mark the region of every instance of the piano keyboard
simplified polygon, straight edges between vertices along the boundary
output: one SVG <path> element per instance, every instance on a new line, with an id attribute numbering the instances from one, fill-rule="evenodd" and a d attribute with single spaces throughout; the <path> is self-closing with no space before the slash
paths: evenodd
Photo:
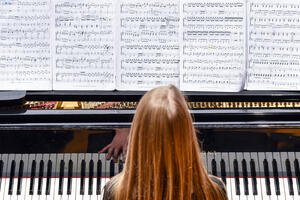
<path id="1" fill-rule="evenodd" d="M 123 164 L 121 161 L 117 163 L 105 159 L 106 154 L 88 154 L 0 154 L 0 200 L 25 200 L 29 199 L 34 200 L 98 200 L 102 199 L 103 191 L 103 186 L 109 181 L 111 177 L 120 172 L 123 168 Z M 208 172 L 222 179 L 226 185 L 228 195 L 229 199 L 236 200 L 284 200 L 300 200 L 300 173 L 299 166 L 300 152 L 246 153 L 225 153 L 203 153 L 202 156 Z"/>

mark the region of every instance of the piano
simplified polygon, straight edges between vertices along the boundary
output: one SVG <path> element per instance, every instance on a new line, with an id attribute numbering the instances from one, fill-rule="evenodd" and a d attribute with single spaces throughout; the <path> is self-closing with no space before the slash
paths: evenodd
<path id="1" fill-rule="evenodd" d="M 118 162 L 106 159 L 106 155 L 96 153 L 103 147 L 111 141 L 114 135 L 113 128 L 129 128 L 139 100 L 144 92 L 128 92 L 114 91 L 110 92 L 66 91 L 30 91 L 20 95 L 16 101 L 8 100 L 16 104 L 6 104 L 0 100 L 0 199 L 54 199 L 68 200 L 77 199 L 102 199 L 104 185 L 113 176 L 121 171 L 124 163 L 121 158 Z M 199 144 L 203 150 L 201 154 L 208 172 L 222 179 L 226 185 L 228 195 L 231 200 L 290 199 L 296 200 L 300 199 L 300 171 L 299 167 L 300 159 L 300 109 L 299 92 L 270 92 L 244 91 L 239 93 L 211 93 L 187 92 L 188 104 L 194 119 L 194 125 L 198 131 Z"/>

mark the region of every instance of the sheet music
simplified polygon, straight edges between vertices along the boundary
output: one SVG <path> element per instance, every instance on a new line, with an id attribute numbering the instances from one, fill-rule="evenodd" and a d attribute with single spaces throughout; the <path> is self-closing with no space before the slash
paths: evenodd
<path id="1" fill-rule="evenodd" d="M 249 31 L 248 35 L 249 45 L 248 49 L 249 53 L 249 62 L 247 84 L 247 90 L 300 90 L 300 6 L 300 1 L 288 0 L 283 1 L 279 0 L 250 0 L 248 7 L 249 20 L 248 21 Z"/>
<path id="2" fill-rule="evenodd" d="M 148 90 L 156 86 L 173 84 L 179 87 L 179 1 L 169 0 L 162 1 L 156 0 L 120 0 L 119 11 L 120 15 L 119 47 L 119 60 L 117 68 L 117 89 L 122 90 Z"/>
<path id="3" fill-rule="evenodd" d="M 52 76 L 50 49 L 50 0 L 0 0 L 0 90 L 45 90 L 53 88 L 51 80 Z"/>
<path id="4" fill-rule="evenodd" d="M 181 21 L 181 47 L 180 82 L 180 86 L 181 90 L 190 91 L 241 91 L 245 75 L 245 55 L 246 9 L 245 0 L 182 0 L 180 5 Z"/>
<path id="5" fill-rule="evenodd" d="M 115 30 L 114 21 L 115 11 L 114 0 L 105 0 L 101 1 L 97 0 L 53 0 L 53 16 L 54 21 L 53 26 L 54 55 L 54 60 L 53 64 L 54 68 L 54 90 L 113 90 L 115 87 Z"/>

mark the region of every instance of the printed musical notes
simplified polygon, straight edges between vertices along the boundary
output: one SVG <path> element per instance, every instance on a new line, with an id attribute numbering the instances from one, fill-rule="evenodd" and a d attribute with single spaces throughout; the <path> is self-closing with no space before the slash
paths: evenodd
<path id="1" fill-rule="evenodd" d="M 0 0 L 0 90 L 47 90 L 52 89 L 52 73 L 50 47 L 50 0 Z"/>
<path id="2" fill-rule="evenodd" d="M 180 88 L 183 90 L 194 91 L 241 91 L 245 72 L 245 30 L 246 21 L 245 16 L 246 12 L 244 0 L 182 0 L 181 3 L 181 42 Z"/>
<path id="3" fill-rule="evenodd" d="M 66 0 L 0 0 L 0 90 L 115 90 L 148 90 L 156 86 L 173 84 L 185 91 L 241 91 L 244 87 L 249 90 L 300 90 L 300 2 L 292 0 L 164 0 Z"/>
<path id="4" fill-rule="evenodd" d="M 277 0 L 250 0 L 248 7 L 248 62 L 247 85 L 246 89 L 253 90 L 300 90 L 300 24 L 300 1 L 288 0 L 283 1 Z"/>
<path id="5" fill-rule="evenodd" d="M 53 24 L 54 62 L 54 74 L 53 78 L 55 90 L 111 90 L 115 89 L 115 27 L 115 11 L 114 0 L 107 0 L 103 1 L 93 0 L 84 0 L 86 1 L 77 0 L 67 1 L 55 0 L 53 3 L 53 12 L 54 20 Z"/>
<path id="6" fill-rule="evenodd" d="M 173 84 L 179 87 L 179 1 L 168 0 L 164 1 L 152 0 L 154 1 L 126 0 L 120 0 L 119 10 L 120 14 L 119 25 L 120 29 L 119 34 L 119 57 L 117 75 L 117 89 L 122 90 L 148 90 L 156 86 Z"/>

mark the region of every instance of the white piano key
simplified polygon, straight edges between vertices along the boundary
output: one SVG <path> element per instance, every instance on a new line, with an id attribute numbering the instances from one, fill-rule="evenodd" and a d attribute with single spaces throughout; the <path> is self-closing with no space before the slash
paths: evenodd
<path id="1" fill-rule="evenodd" d="M 232 178 L 226 178 L 226 188 L 228 199 L 231 200 L 232 198 L 232 193 L 231 195 L 232 191 L 231 180 L 230 179 Z"/>
<path id="2" fill-rule="evenodd" d="M 58 194 L 59 184 L 59 178 L 55 177 L 53 181 L 54 184 L 52 185 L 54 189 L 53 198 L 54 200 L 58 200 L 61 199 L 61 195 Z"/>
<path id="3" fill-rule="evenodd" d="M 72 178 L 72 186 L 71 195 L 68 196 L 68 200 L 76 200 L 81 199 L 83 198 L 79 195 L 77 195 L 77 190 L 81 189 L 80 188 L 80 178 L 76 177 Z"/>
<path id="4" fill-rule="evenodd" d="M 92 154 L 89 153 L 85 154 L 86 167 L 85 176 L 84 194 L 83 197 L 84 200 L 88 200 L 90 199 L 89 190 L 89 181 L 90 167 L 91 155 Z"/>
<path id="5" fill-rule="evenodd" d="M 10 199 L 13 200 L 17 200 L 18 199 L 17 190 L 17 186 L 18 178 L 15 178 L 13 188 L 13 194 L 12 194 Z M 17 169 L 16 171 L 18 171 Z M 15 177 L 17 177 L 16 175 Z"/>
<path id="6" fill-rule="evenodd" d="M 102 200 L 103 198 L 103 190 L 106 180 L 105 176 L 106 164 L 106 155 L 104 154 L 100 154 L 99 158 L 100 158 L 102 166 L 100 167 L 102 167 L 101 174 L 101 193 L 98 198 L 98 200 Z"/>
<path id="7" fill-rule="evenodd" d="M 57 177 L 56 167 L 57 161 L 57 154 L 50 154 L 49 160 L 51 160 L 52 164 L 51 176 L 49 184 L 50 185 L 49 190 L 49 195 L 46 195 L 46 199 L 49 200 L 55 200 L 54 197 L 55 189 L 55 185 Z M 48 168 L 47 169 L 48 171 Z"/>
<path id="8" fill-rule="evenodd" d="M 3 185 L 4 187 L 2 196 L 4 200 L 7 199 L 9 199 L 8 192 L 9 178 L 7 177 L 6 176 L 3 180 Z"/>
<path id="9" fill-rule="evenodd" d="M 247 196 L 245 194 L 244 182 L 243 178 L 239 178 L 240 186 L 240 200 L 247 200 Z M 240 165 L 239 167 L 241 167 Z"/>
<path id="10" fill-rule="evenodd" d="M 294 191 L 294 199 L 297 200 L 295 199 L 300 200 L 300 196 L 298 192 L 297 182 L 296 178 L 292 178 Z"/>
<path id="11" fill-rule="evenodd" d="M 236 192 L 235 179 L 234 178 L 230 178 L 231 183 L 232 195 L 232 199 L 235 200 L 239 200 L 240 199 L 240 195 L 237 195 Z"/>
<path id="12" fill-rule="evenodd" d="M 29 176 L 28 179 L 27 177 L 24 181 L 24 190 L 22 190 L 22 197 L 24 197 L 19 200 L 25 200 L 29 199 L 27 200 L 31 199 L 32 195 L 29 194 L 30 180 L 31 180 Z"/>
<path id="13" fill-rule="evenodd" d="M 38 191 L 39 177 L 40 168 L 40 164 L 42 160 L 43 156 L 42 154 L 36 154 L 35 160 L 36 162 L 36 168 L 34 182 L 35 180 L 34 187 L 34 192 L 32 196 L 32 200 L 39 200 L 40 195 L 38 195 Z"/>
<path id="14" fill-rule="evenodd" d="M 284 190 L 285 196 L 285 200 L 294 200 L 294 195 L 290 195 L 289 189 L 288 178 L 285 178 L 284 176 L 283 180 Z"/>
<path id="15" fill-rule="evenodd" d="M 11 196 L 10 194 L 9 196 L 9 189 L 10 177 L 12 162 L 15 158 L 15 154 L 11 154 L 10 156 L 9 154 L 8 161 L 7 174 L 7 178 L 5 178 L 5 186 L 3 199 L 5 200 L 9 200 Z"/>
<path id="16" fill-rule="evenodd" d="M 273 200 L 277 200 L 278 198 L 277 194 L 276 196 L 275 183 L 274 178 L 270 178 L 270 183 L 271 193 L 270 198 Z"/>
<path id="17" fill-rule="evenodd" d="M 71 154 L 64 154 L 63 161 L 64 159 L 64 164 L 63 173 L 64 171 L 63 179 L 62 192 L 61 199 L 64 200 L 68 200 L 67 187 L 68 189 L 68 176 L 69 162 L 71 158 Z"/>
<path id="18" fill-rule="evenodd" d="M 25 198 L 26 192 L 27 182 L 29 182 L 28 179 L 31 180 L 29 179 L 28 170 L 28 165 L 29 155 L 27 154 L 23 154 L 22 157 L 22 159 L 24 163 L 23 173 L 23 177 L 21 183 L 21 194 L 17 196 L 17 199 L 19 200 L 23 200 L 27 198 Z"/>
<path id="19" fill-rule="evenodd" d="M 15 157 L 15 161 L 16 165 L 15 166 L 14 181 L 13 188 L 13 192 L 11 196 L 11 200 L 17 200 L 18 197 L 17 192 L 18 180 L 19 180 L 18 178 L 20 166 L 20 164 L 22 156 L 21 154 L 16 154 Z"/>
<path id="20" fill-rule="evenodd" d="M 253 190 L 252 185 L 253 185 L 252 180 L 251 178 L 248 178 L 248 183 L 249 195 L 247 196 L 248 200 L 254 200 L 255 198 L 253 194 Z M 250 171 L 250 169 L 247 170 Z"/>
<path id="21" fill-rule="evenodd" d="M 283 178 L 279 178 L 279 183 L 280 191 L 280 195 L 278 195 L 278 200 L 286 200 L 285 195 L 284 187 Z"/>
<path id="22" fill-rule="evenodd" d="M 91 200 L 97 200 L 97 198 L 98 198 L 96 193 L 97 187 L 97 163 L 99 159 L 99 155 L 97 154 L 92 154 L 92 159 L 94 163 L 94 167 L 93 170 L 94 168 L 93 177 L 93 183 L 92 190 L 93 194 L 90 197 Z"/>
<path id="23" fill-rule="evenodd" d="M 53 185 L 55 189 L 54 190 L 54 199 L 56 200 L 60 200 L 62 195 L 59 194 L 59 189 L 60 177 L 59 179 L 60 173 L 60 168 L 61 162 L 63 159 L 63 154 L 57 154 L 57 158 L 56 165 L 55 169 L 54 169 L 56 173 L 55 181 L 54 185 Z"/>
<path id="24" fill-rule="evenodd" d="M 71 193 L 68 198 L 70 200 L 75 200 L 76 198 L 76 183 L 79 176 L 78 170 L 77 167 L 77 154 L 71 154 L 71 159 L 73 162 L 73 171 L 72 175 L 73 177 L 71 181 L 72 181 L 71 184 Z"/>
<path id="25" fill-rule="evenodd" d="M 36 176 L 34 186 L 34 192 L 32 196 L 32 200 L 38 200 L 39 199 L 39 195 L 37 194 L 38 188 L 38 179 Z M 37 164 L 38 166 L 38 163 Z"/>
<path id="26" fill-rule="evenodd" d="M 259 200 L 261 199 L 259 198 L 264 199 L 263 196 L 262 186 L 262 182 L 261 178 L 256 178 L 257 182 L 257 195 L 253 195 L 255 196 L 255 200 Z"/>
<path id="27" fill-rule="evenodd" d="M 93 200 L 97 200 L 98 197 L 97 196 L 96 191 L 96 187 L 97 183 L 96 185 L 97 179 L 98 178 L 93 178 L 93 194 L 89 196 L 92 197 L 89 199 Z"/>
<path id="28" fill-rule="evenodd" d="M 89 182 L 89 178 L 85 178 L 84 191 L 83 199 L 85 200 L 89 200 L 90 198 L 89 193 L 88 195 Z"/>
<path id="29" fill-rule="evenodd" d="M 82 196 L 80 191 L 81 187 L 81 168 L 82 162 L 85 158 L 85 154 L 81 153 L 79 154 L 78 155 L 77 166 L 77 170 L 79 174 L 79 176 L 77 177 L 79 177 L 76 181 L 76 200 L 84 200 L 83 198 L 83 194 Z"/>
<path id="30" fill-rule="evenodd" d="M 61 196 L 61 199 L 64 200 L 68 200 L 69 196 L 67 193 L 67 190 L 68 178 L 64 178 L 63 183 L 63 192 Z"/>
<path id="31" fill-rule="evenodd" d="M 266 179 L 264 178 L 259 179 L 261 180 L 261 184 L 262 194 L 263 199 L 273 200 L 270 198 L 270 195 L 267 195 L 266 184 Z"/>
<path id="32" fill-rule="evenodd" d="M 80 190 L 81 178 L 76 178 L 76 193 L 75 197 L 76 195 L 76 200 L 83 200 L 81 193 L 80 195 Z"/>
<path id="33" fill-rule="evenodd" d="M 39 200 L 46 200 L 46 189 L 47 173 L 47 167 L 49 158 L 49 154 L 43 154 L 44 169 L 43 172 L 42 185 L 42 189 L 41 194 Z"/>

